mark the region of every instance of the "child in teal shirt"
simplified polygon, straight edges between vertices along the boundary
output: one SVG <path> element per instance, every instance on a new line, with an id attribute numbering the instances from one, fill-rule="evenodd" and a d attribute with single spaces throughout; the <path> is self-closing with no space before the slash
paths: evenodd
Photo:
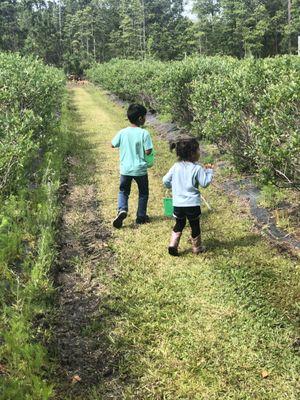
<path id="1" fill-rule="evenodd" d="M 149 194 L 149 185 L 147 171 L 147 163 L 144 156 L 151 154 L 153 147 L 151 137 L 148 131 L 142 127 L 145 123 L 147 110 L 144 106 L 137 104 L 131 104 L 128 109 L 127 114 L 129 121 L 131 122 L 131 126 L 121 130 L 117 134 L 113 139 L 111 143 L 113 148 L 119 148 L 120 154 L 120 188 L 118 198 L 118 213 L 113 222 L 114 228 L 121 228 L 124 220 L 127 216 L 128 210 L 128 201 L 130 193 L 132 181 L 133 180 L 137 183 L 139 192 L 139 197 L 136 221 L 137 224 L 143 224 L 149 222 L 149 218 L 147 215 L 147 206 Z"/>

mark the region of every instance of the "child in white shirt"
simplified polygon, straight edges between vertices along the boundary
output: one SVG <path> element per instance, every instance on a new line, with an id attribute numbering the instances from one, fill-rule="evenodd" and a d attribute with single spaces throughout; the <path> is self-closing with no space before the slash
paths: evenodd
<path id="1" fill-rule="evenodd" d="M 200 153 L 199 143 L 195 138 L 190 139 L 183 139 L 172 145 L 171 151 L 175 147 L 178 160 L 163 178 L 163 182 L 166 187 L 172 189 L 173 204 L 174 210 L 173 214 L 176 220 L 176 223 L 173 229 L 168 250 L 170 255 L 174 256 L 178 256 L 178 247 L 182 233 L 188 219 L 191 229 L 191 234 L 192 250 L 194 254 L 198 254 L 204 251 L 201 241 L 200 221 L 201 209 L 201 198 L 199 189 L 199 185 L 204 188 L 212 182 L 213 172 L 211 165 L 207 165 L 208 168 L 204 168 L 198 164 Z"/>

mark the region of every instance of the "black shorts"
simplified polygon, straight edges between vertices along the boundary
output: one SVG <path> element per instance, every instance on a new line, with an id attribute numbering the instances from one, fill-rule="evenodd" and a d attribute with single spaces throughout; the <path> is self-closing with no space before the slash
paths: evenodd
<path id="1" fill-rule="evenodd" d="M 182 207 L 178 207 L 174 206 L 173 209 L 173 216 L 177 219 L 183 219 L 187 218 L 189 222 L 190 221 L 193 221 L 199 219 L 201 214 L 201 210 L 200 206 Z"/>

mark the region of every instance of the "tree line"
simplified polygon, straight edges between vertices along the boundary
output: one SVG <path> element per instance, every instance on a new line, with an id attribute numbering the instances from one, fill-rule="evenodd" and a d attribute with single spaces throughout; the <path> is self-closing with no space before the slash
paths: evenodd
<path id="1" fill-rule="evenodd" d="M 199 17 L 198 28 L 200 52 L 212 55 L 217 54 L 225 54 L 235 56 L 240 58 L 249 56 L 262 57 L 273 56 L 279 54 L 295 54 L 297 51 L 297 38 L 300 33 L 300 0 L 195 0 L 195 9 Z"/>
<path id="2" fill-rule="evenodd" d="M 263 57 L 296 52 L 297 36 L 300 31 L 300 0 L 194 0 L 194 10 L 199 18 L 194 22 L 184 14 L 184 0 L 7 0 L 0 3 L 0 49 L 6 51 L 17 51 L 23 54 L 34 54 L 43 59 L 46 63 L 62 67 L 68 72 L 81 73 L 94 61 L 104 62 L 114 58 L 124 58 L 135 59 L 152 58 L 166 61 L 176 59 L 181 59 L 192 53 L 230 55 L 241 58 L 247 56 Z"/>

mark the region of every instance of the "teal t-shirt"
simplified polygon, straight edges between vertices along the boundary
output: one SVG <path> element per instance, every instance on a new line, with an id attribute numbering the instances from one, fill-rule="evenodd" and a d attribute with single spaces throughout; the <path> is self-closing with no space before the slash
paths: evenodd
<path id="1" fill-rule="evenodd" d="M 139 127 L 128 127 L 118 132 L 111 142 L 113 146 L 120 149 L 120 171 L 122 175 L 137 176 L 142 176 L 147 174 L 147 163 L 145 159 L 145 151 L 153 148 L 151 137 L 147 130 Z"/>

